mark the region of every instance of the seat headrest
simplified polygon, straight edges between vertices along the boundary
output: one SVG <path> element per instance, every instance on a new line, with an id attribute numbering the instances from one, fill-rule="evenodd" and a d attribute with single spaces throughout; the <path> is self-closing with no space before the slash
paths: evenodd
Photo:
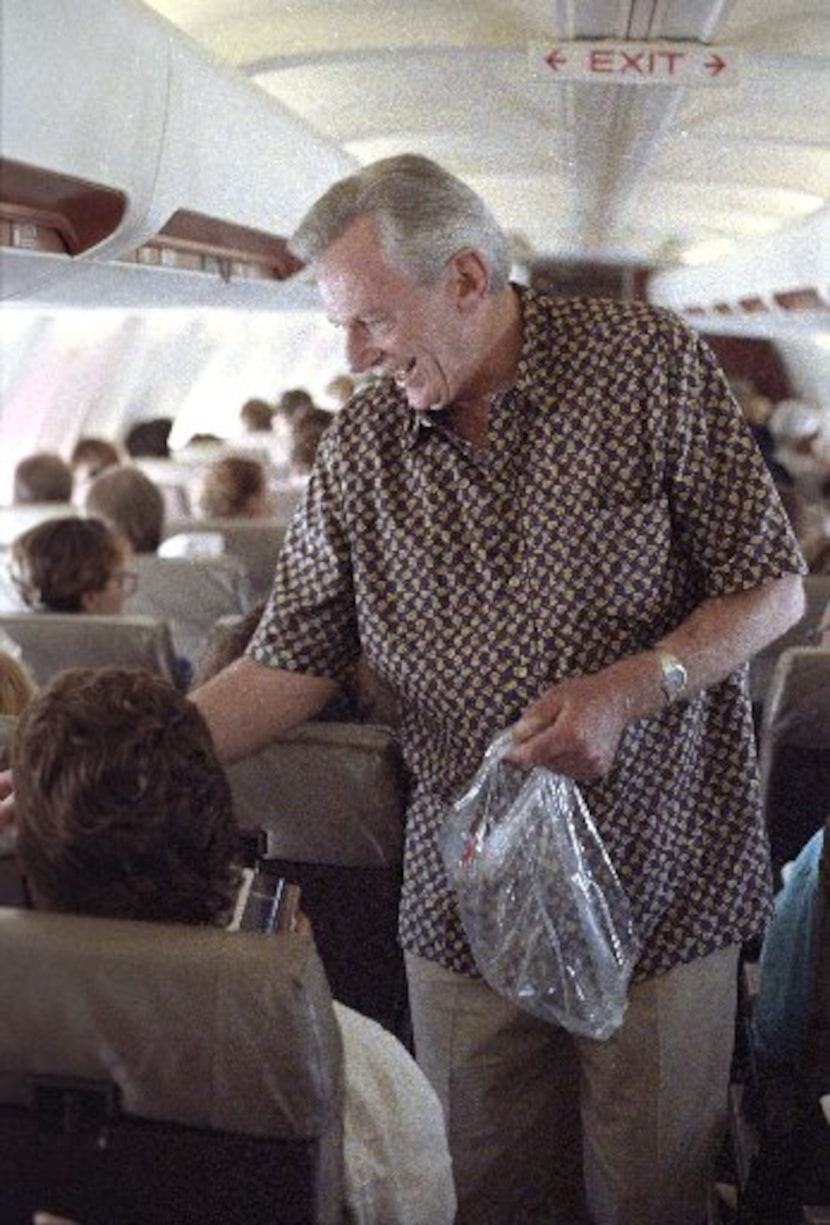
<path id="1" fill-rule="evenodd" d="M 311 722 L 298 726 L 256 754 L 237 762 L 228 771 L 239 823 L 267 830 L 269 853 L 280 858 L 342 866 L 386 866 L 400 864 L 402 856 L 405 800 L 400 752 L 394 734 L 384 727 L 366 724 Z"/>
<path id="2" fill-rule="evenodd" d="M 326 1132 L 341 1112 L 341 1044 L 326 978 L 311 938 L 300 934 L 265 935 L 135 921 L 121 921 L 0 909 L 0 964 L 3 968 L 3 1007 L 0 1011 L 0 1102 L 25 1101 L 27 1073 L 112 1081 L 119 1088 L 123 1111 L 134 1116 L 250 1135 L 309 1140 Z"/>
<path id="3" fill-rule="evenodd" d="M 830 649 L 819 647 L 792 647 L 783 651 L 777 660 L 765 701 L 762 728 L 762 749 L 766 743 L 821 749 L 830 747 Z"/>
<path id="4" fill-rule="evenodd" d="M 176 678 L 176 664 L 170 628 L 165 621 L 147 616 L 132 616 L 125 613 L 111 614 L 87 614 L 26 611 L 0 614 L 0 625 L 21 648 L 23 659 L 39 684 L 44 684 L 58 671 L 65 667 L 92 667 L 104 665 L 143 667 L 170 679 Z"/>

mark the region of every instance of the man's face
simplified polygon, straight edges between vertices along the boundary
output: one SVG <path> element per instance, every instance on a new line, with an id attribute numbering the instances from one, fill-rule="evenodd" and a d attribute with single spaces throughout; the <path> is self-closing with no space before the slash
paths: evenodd
<path id="1" fill-rule="evenodd" d="M 463 291 L 451 260 L 433 285 L 417 285 L 411 277 L 389 266 L 384 258 L 377 226 L 371 217 L 362 217 L 352 223 L 342 236 L 331 245 L 315 266 L 316 276 L 329 319 L 345 330 L 347 359 L 353 372 L 373 371 L 381 376 L 393 378 L 413 408 L 422 410 L 442 408 L 462 394 L 475 357 L 470 353 L 467 325 L 469 313 L 462 304 Z"/>

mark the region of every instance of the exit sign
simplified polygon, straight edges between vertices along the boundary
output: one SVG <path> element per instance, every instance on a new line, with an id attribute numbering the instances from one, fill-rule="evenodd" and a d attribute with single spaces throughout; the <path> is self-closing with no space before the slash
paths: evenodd
<path id="1" fill-rule="evenodd" d="M 623 41 L 601 40 L 593 41 L 555 42 L 532 45 L 530 54 L 532 74 L 540 79 L 631 85 L 735 85 L 738 78 L 738 54 L 734 49 L 722 47 L 715 48 L 692 42 L 654 42 L 638 43 Z"/>

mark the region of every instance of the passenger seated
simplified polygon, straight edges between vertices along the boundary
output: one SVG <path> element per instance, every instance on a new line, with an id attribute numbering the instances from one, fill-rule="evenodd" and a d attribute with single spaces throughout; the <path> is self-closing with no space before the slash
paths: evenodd
<path id="1" fill-rule="evenodd" d="M 37 692 L 37 686 L 31 674 L 21 660 L 4 648 L 0 638 L 0 716 L 18 716 Z M 0 750 L 0 769 L 4 768 L 5 764 Z M 0 832 L 0 842 L 2 842 L 2 832 Z"/>
<path id="2" fill-rule="evenodd" d="M 764 1067 L 781 1071 L 800 1080 L 805 1049 L 807 1013 L 814 951 L 815 925 L 821 876 L 820 868 L 825 830 L 821 828 L 810 838 L 794 861 L 784 869 L 784 885 L 776 897 L 774 916 L 766 933 L 761 951 L 759 992 L 752 1006 L 751 1028 L 753 1047 L 758 1060 Z M 824 881 L 830 888 L 830 874 Z"/>
<path id="3" fill-rule="evenodd" d="M 136 576 L 125 569 L 128 555 L 128 548 L 103 522 L 68 517 L 48 520 L 28 530 L 14 540 L 11 547 L 11 577 L 24 603 L 33 610 L 71 613 L 104 614 L 121 613 L 126 596 L 136 589 Z"/>
<path id="4" fill-rule="evenodd" d="M 128 455 L 134 458 L 166 458 L 170 456 L 169 438 L 173 423 L 171 418 L 161 417 L 137 422 L 128 431 L 124 441 L 124 445 Z"/>
<path id="5" fill-rule="evenodd" d="M 238 836 L 227 778 L 216 756 L 209 731 L 196 707 L 163 680 L 135 670 L 109 668 L 68 670 L 53 679 L 22 713 L 12 750 L 18 854 L 35 907 L 65 913 L 140 920 L 226 925 L 233 914 L 242 877 L 234 859 Z M 369 1225 L 449 1225 L 456 1210 L 441 1106 L 428 1082 L 401 1044 L 378 1025 L 334 1003 L 345 1051 L 344 1150 L 347 1219 Z"/>
<path id="6" fill-rule="evenodd" d="M 104 438 L 93 436 L 82 436 L 76 443 L 70 456 L 70 465 L 73 476 L 73 500 L 76 505 L 82 505 L 90 482 L 105 469 L 121 463 L 122 457 L 121 452 L 115 444 Z"/>
<path id="7" fill-rule="evenodd" d="M 164 496 L 158 486 L 138 468 L 128 465 L 119 465 L 105 470 L 94 478 L 85 494 L 84 507 L 87 515 L 102 520 L 118 535 L 128 541 L 135 554 L 154 554 L 163 539 L 165 512 Z"/>
<path id="8" fill-rule="evenodd" d="M 315 408 L 301 414 L 291 425 L 290 475 L 292 481 L 304 484 L 313 467 L 321 438 L 334 419 L 333 414 L 321 408 Z"/>
<path id="9" fill-rule="evenodd" d="M 275 410 L 273 405 L 260 398 L 252 397 L 245 401 L 239 411 L 239 421 L 244 432 L 249 434 L 270 433 Z"/>
<path id="10" fill-rule="evenodd" d="M 269 511 L 266 472 L 262 463 L 255 459 L 239 456 L 226 456 L 216 460 L 207 467 L 203 475 L 199 499 L 199 506 L 202 516 L 209 519 L 247 518 L 260 519 L 267 517 Z"/>
<path id="11" fill-rule="evenodd" d="M 13 485 L 13 502 L 18 505 L 41 503 L 69 503 L 72 497 L 73 477 L 71 466 L 57 453 L 43 451 L 35 453 L 19 461 L 14 470 Z"/>

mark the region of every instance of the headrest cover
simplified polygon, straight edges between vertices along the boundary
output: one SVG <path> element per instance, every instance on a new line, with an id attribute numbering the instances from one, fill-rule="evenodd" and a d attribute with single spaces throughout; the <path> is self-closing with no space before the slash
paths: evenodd
<path id="1" fill-rule="evenodd" d="M 267 831 L 269 854 L 287 859 L 349 867 L 400 865 L 402 857 L 404 822 L 404 791 L 400 752 L 393 733 L 383 727 L 359 723 L 310 722 L 297 727 L 258 753 L 236 762 L 228 771 L 237 817 L 242 825 L 261 827 Z"/>
<path id="2" fill-rule="evenodd" d="M 0 909 L 0 963 L 3 967 L 3 1007 L 0 1011 L 0 1102 L 24 1101 L 26 1072 L 110 1080 L 119 1087 L 123 1111 L 136 1116 L 251 1135 L 307 1139 L 323 1134 L 339 1115 L 342 1052 L 328 986 L 311 938 L 301 935 L 265 935 L 130 921 L 118 921 Z"/>

